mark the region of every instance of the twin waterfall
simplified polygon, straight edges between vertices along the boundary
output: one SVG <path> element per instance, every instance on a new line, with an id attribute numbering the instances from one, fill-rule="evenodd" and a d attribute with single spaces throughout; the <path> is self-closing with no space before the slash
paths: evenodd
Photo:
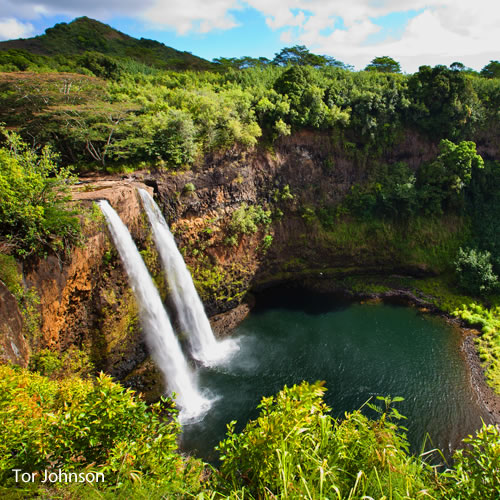
<path id="1" fill-rule="evenodd" d="M 187 267 L 164 218 L 158 206 L 146 190 L 139 188 L 139 193 L 152 228 L 154 239 L 160 256 L 177 313 L 182 331 L 188 338 L 191 348 L 191 355 L 206 365 L 213 365 L 225 359 L 236 347 L 234 341 L 230 339 L 219 342 L 214 337 L 210 324 Z"/>
<path id="2" fill-rule="evenodd" d="M 176 401 L 181 410 L 180 416 L 182 420 L 194 418 L 205 413 L 210 406 L 210 401 L 200 394 L 196 384 L 194 375 L 182 351 L 159 293 L 127 228 L 115 211 L 106 200 L 101 200 L 99 205 L 107 221 L 110 232 L 129 278 L 130 284 L 138 303 L 140 319 L 151 354 L 160 369 L 171 392 L 175 392 L 177 396 Z M 154 237 L 167 277 L 170 290 L 183 332 L 188 338 L 193 357 L 205 364 L 211 365 L 223 360 L 237 347 L 234 341 L 228 340 L 219 342 L 215 338 L 187 268 L 164 219 L 159 209 L 147 191 L 140 189 L 140 196 L 152 227 Z"/>

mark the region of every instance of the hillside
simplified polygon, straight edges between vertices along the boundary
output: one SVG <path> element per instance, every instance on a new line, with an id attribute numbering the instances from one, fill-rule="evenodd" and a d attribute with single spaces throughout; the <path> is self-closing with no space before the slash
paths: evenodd
<path id="1" fill-rule="evenodd" d="M 163 69 L 171 68 L 180 69 L 207 69 L 211 67 L 211 63 L 187 52 L 181 52 L 156 41 L 142 38 L 137 39 L 127 35 L 105 24 L 87 17 L 80 17 L 69 23 L 58 23 L 53 27 L 46 30 L 45 34 L 31 38 L 0 42 L 0 50 L 4 51 L 15 50 L 20 50 L 40 56 L 80 55 L 90 51 L 118 58 L 129 58 L 152 67 Z"/>

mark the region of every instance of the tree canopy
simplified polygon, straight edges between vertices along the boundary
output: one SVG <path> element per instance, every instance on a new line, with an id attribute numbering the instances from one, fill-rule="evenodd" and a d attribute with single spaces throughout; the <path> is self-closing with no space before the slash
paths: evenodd
<path id="1" fill-rule="evenodd" d="M 387 73 L 400 73 L 401 71 L 400 63 L 396 61 L 392 58 L 388 56 L 380 56 L 382 57 L 377 57 L 372 60 L 370 64 L 365 67 L 365 71 L 377 71 Z"/>
<path id="2" fill-rule="evenodd" d="M 500 62 L 495 60 L 491 60 L 481 71 L 481 75 L 486 77 L 489 78 L 500 78 Z"/>

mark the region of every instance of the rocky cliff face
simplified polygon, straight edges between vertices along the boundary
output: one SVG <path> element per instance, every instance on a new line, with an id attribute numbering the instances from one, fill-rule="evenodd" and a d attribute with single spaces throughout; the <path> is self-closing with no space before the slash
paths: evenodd
<path id="1" fill-rule="evenodd" d="M 28 365 L 29 355 L 29 347 L 25 337 L 24 321 L 16 299 L 3 283 L 0 280 L 0 362 L 10 362 L 24 366 Z"/>
<path id="2" fill-rule="evenodd" d="M 144 184 L 115 180 L 101 180 L 82 184 L 75 189 L 73 199 L 81 207 L 84 238 L 81 245 L 74 247 L 68 257 L 51 255 L 44 259 L 31 260 L 23 264 L 22 271 L 25 288 L 35 293 L 39 302 L 39 326 L 37 334 L 26 341 L 26 328 L 16 300 L 0 282 L 0 327 L 2 331 L 3 357 L 18 364 L 27 364 L 29 353 L 28 343 L 34 352 L 45 347 L 57 352 L 65 352 L 71 345 L 88 353 L 96 368 L 104 370 L 119 378 L 123 377 L 140 362 L 146 360 L 147 354 L 137 319 L 137 308 L 118 256 L 110 239 L 105 222 L 97 206 L 93 206 L 93 200 L 107 199 L 127 225 L 139 245 L 145 246 L 149 235 L 143 220 L 142 209 L 135 188 L 140 187 L 153 191 Z"/>
<path id="3" fill-rule="evenodd" d="M 436 147 L 411 134 L 403 134 L 391 151 L 381 151 L 375 160 L 355 147 L 325 134 L 304 132 L 282 139 L 271 152 L 262 148 L 248 153 L 237 149 L 224 154 L 212 156 L 196 169 L 172 174 L 161 172 L 139 172 L 127 180 L 116 178 L 85 178 L 74 193 L 74 202 L 84 206 L 85 241 L 64 261 L 53 256 L 24 265 L 23 274 L 26 287 L 37 291 L 40 301 L 40 336 L 31 342 L 34 349 L 45 347 L 64 352 L 72 344 L 89 353 L 95 366 L 144 390 L 148 389 L 144 375 L 147 365 L 147 355 L 137 318 L 137 308 L 119 258 L 109 237 L 104 220 L 92 206 L 93 200 L 107 199 L 129 228 L 162 292 L 167 295 L 157 256 L 136 190 L 138 186 L 148 188 L 163 209 L 194 277 L 209 314 L 213 316 L 232 309 L 239 304 L 250 288 L 280 279 L 289 279 L 298 273 L 313 273 L 328 270 L 379 269 L 399 269 L 390 254 L 382 255 L 368 254 L 363 247 L 347 250 L 332 237 L 326 239 L 315 221 L 311 222 L 310 211 L 333 206 L 343 199 L 354 183 L 363 181 L 369 161 L 405 161 L 413 168 L 436 155 Z M 26 363 L 28 349 L 19 336 L 19 315 L 2 314 L 2 308 L 14 308 L 8 295 L 3 294 L 0 304 L 0 321 L 4 350 L 11 361 Z M 255 230 L 239 231 L 234 212 L 246 206 L 260 207 L 268 221 L 255 220 Z M 225 330 L 231 326 L 217 315 L 218 330 Z"/>
<path id="4" fill-rule="evenodd" d="M 250 287 L 276 281 L 281 275 L 283 279 L 293 279 L 294 273 L 306 271 L 312 273 L 329 269 L 399 269 L 404 266 L 406 271 L 423 272 L 419 267 L 393 261 L 393 255 L 370 254 L 368 245 L 347 249 L 328 238 L 310 214 L 337 205 L 350 191 L 352 186 L 365 180 L 371 162 L 389 162 L 404 161 L 413 169 L 436 156 L 438 147 L 411 133 L 402 134 L 397 143 L 392 149 L 369 155 L 351 144 L 325 133 L 303 131 L 278 142 L 272 151 L 261 149 L 249 153 L 234 150 L 223 155 L 206 158 L 204 164 L 197 169 L 175 175 L 159 173 L 146 176 L 147 182 L 154 186 L 156 198 L 162 206 L 195 277 L 208 311 L 213 314 L 228 310 L 235 306 Z M 272 223 L 268 226 L 260 224 L 256 233 L 238 234 L 228 243 L 234 211 L 243 205 L 263 207 L 271 212 Z M 273 241 L 270 246 L 264 244 L 266 238 Z"/>

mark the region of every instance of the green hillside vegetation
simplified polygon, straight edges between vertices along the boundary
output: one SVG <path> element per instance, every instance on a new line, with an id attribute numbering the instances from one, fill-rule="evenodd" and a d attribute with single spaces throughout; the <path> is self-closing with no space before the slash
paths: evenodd
<path id="1" fill-rule="evenodd" d="M 346 149 L 351 148 L 358 159 L 375 158 L 396 144 L 404 131 L 409 129 L 432 139 L 469 140 L 486 135 L 498 122 L 500 80 L 457 72 L 443 66 L 432 68 L 425 66 L 412 76 L 373 71 L 355 72 L 332 66 L 317 68 L 295 65 L 285 67 L 272 65 L 220 72 L 159 72 L 147 74 L 138 68 L 115 70 L 104 61 L 96 55 L 94 74 L 105 78 L 99 79 L 63 73 L 5 73 L 0 76 L 0 119 L 40 143 L 50 143 L 61 152 L 66 163 L 94 163 L 94 170 L 107 164 L 146 165 L 172 169 L 199 164 L 207 153 L 225 151 L 236 144 L 244 148 L 254 147 L 258 142 L 271 143 L 280 137 L 302 129 L 336 131 L 331 138 Z"/>
<path id="2" fill-rule="evenodd" d="M 0 42 L 0 70 L 7 71 L 11 68 L 24 71 L 35 68 L 39 69 L 65 71 L 85 70 L 95 73 L 98 66 L 109 65 L 106 76 L 110 76 L 118 70 L 120 63 L 126 66 L 135 64 L 162 69 L 209 69 L 212 63 L 186 52 L 181 52 L 156 41 L 142 38 L 136 39 L 120 32 L 101 22 L 85 17 L 80 17 L 69 23 L 60 23 L 46 30 L 45 34 L 32 38 Z"/>
<path id="3" fill-rule="evenodd" d="M 469 293 L 479 306 L 489 308 L 497 290 L 500 271 L 500 205 L 496 187 L 500 185 L 500 168 L 497 156 L 478 157 L 475 142 L 486 144 L 499 122 L 500 80 L 488 70 L 483 76 L 465 70 L 457 63 L 448 68 L 423 66 L 414 75 L 401 75 L 388 57 L 375 58 L 367 71 L 354 72 L 336 59 L 313 55 L 304 47 L 285 48 L 272 60 L 242 58 L 227 65 L 217 61 L 218 71 L 163 71 L 143 65 L 130 58 L 121 59 L 98 52 L 82 54 L 88 64 L 84 74 L 45 72 L 35 65 L 36 72 L 12 72 L 0 74 L 0 120 L 34 144 L 49 145 L 61 153 L 61 165 L 73 165 L 80 173 L 92 170 L 114 172 L 145 168 L 173 171 L 202 166 L 207 154 L 221 154 L 236 146 L 241 150 L 263 147 L 271 150 L 279 138 L 304 129 L 330 134 L 332 143 L 364 171 L 364 182 L 355 185 L 340 206 L 305 207 L 304 217 L 318 222 L 323 241 L 338 240 L 339 222 L 370 227 L 381 222 L 395 237 L 395 248 L 403 258 L 408 249 L 397 243 L 398 227 L 417 226 L 419 217 L 435 219 L 435 228 L 450 215 L 460 219 L 461 241 L 430 250 L 426 242 L 410 251 L 412 255 L 422 254 L 423 262 L 437 262 L 436 273 L 456 273 L 454 285 L 460 293 Z M 406 130 L 431 142 L 441 141 L 438 156 L 414 171 L 402 160 L 387 164 L 382 155 L 399 143 Z M 111 44 L 133 40 L 99 23 L 81 18 L 44 36 L 61 36 L 77 28 L 94 29 Z M 498 377 L 498 329 L 494 328 L 484 356 L 494 380 Z M 23 238 L 16 251 L 46 251 Z M 3 237 L 21 241 L 8 221 Z M 65 55 L 44 56 L 46 61 L 70 61 Z M 50 237 L 53 242 L 69 239 L 62 234 Z M 486 69 L 495 68 L 493 60 Z M 94 48 L 82 42 L 84 48 Z"/>

